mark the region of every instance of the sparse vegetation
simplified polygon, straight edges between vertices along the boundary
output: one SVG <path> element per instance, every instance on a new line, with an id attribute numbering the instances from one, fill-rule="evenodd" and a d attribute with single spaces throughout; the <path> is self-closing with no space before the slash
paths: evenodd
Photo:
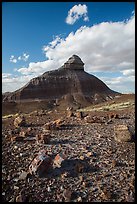
<path id="1" fill-rule="evenodd" d="M 18 116 L 20 114 L 17 113 L 15 114 L 11 114 L 2 116 L 2 119 L 5 119 Z"/>
<path id="2" fill-rule="evenodd" d="M 85 111 L 83 112 L 88 111 L 105 111 L 120 110 L 124 110 L 122 109 L 133 107 L 135 104 L 136 103 L 132 100 L 124 102 L 116 102 L 113 104 L 110 103 L 109 105 L 108 102 L 104 105 L 100 104 L 98 105 L 94 105 L 87 107 L 83 109 L 79 109 L 78 111 Z"/>

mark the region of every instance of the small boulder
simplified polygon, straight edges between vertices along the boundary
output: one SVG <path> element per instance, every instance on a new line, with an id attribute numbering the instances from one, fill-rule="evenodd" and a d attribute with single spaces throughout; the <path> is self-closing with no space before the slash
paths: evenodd
<path id="1" fill-rule="evenodd" d="M 57 130 L 56 124 L 53 122 L 49 122 L 44 125 L 45 130 Z"/>
<path id="2" fill-rule="evenodd" d="M 87 123 L 104 123 L 105 122 L 103 117 L 93 116 L 87 116 L 84 118 Z"/>
<path id="3" fill-rule="evenodd" d="M 15 201 L 18 202 L 26 202 L 26 198 L 22 190 L 21 190 L 19 194 L 16 198 Z"/>
<path id="4" fill-rule="evenodd" d="M 66 156 L 64 154 L 60 153 L 56 155 L 53 162 L 53 166 L 56 167 L 60 168 L 61 167 L 61 163 L 66 159 Z"/>
<path id="5" fill-rule="evenodd" d="M 43 126 L 45 130 L 57 130 L 64 124 L 64 120 L 60 119 L 56 119 L 58 120 L 52 121 L 47 123 Z"/>
<path id="6" fill-rule="evenodd" d="M 64 124 L 64 120 L 60 119 L 58 119 L 53 122 L 55 123 L 57 128 L 59 128 Z"/>
<path id="7" fill-rule="evenodd" d="M 67 118 L 69 118 L 75 115 L 74 114 L 71 110 L 68 110 L 67 113 Z"/>
<path id="8" fill-rule="evenodd" d="M 23 200 L 23 196 L 22 195 L 18 195 L 16 198 L 16 202 L 26 202 Z"/>
<path id="9" fill-rule="evenodd" d="M 21 131 L 19 134 L 19 136 L 23 137 L 27 137 L 25 136 L 27 135 L 25 131 Z"/>
<path id="10" fill-rule="evenodd" d="M 109 113 L 108 118 L 109 119 L 115 118 L 113 119 L 115 119 L 119 118 L 118 114 L 114 113 Z"/>
<path id="11" fill-rule="evenodd" d="M 42 176 L 43 174 L 48 172 L 48 171 L 52 166 L 52 159 L 51 157 L 47 155 L 45 150 L 41 150 L 31 163 L 29 167 L 29 173 L 32 174 L 39 176 Z"/>
<path id="12" fill-rule="evenodd" d="M 133 137 L 133 133 L 132 133 L 130 128 L 128 127 L 130 126 L 124 125 L 116 125 L 118 126 L 114 126 L 114 139 L 119 142 L 126 142 L 131 141 Z"/>
<path id="13" fill-rule="evenodd" d="M 21 142 L 25 139 L 24 138 L 23 136 L 14 136 L 12 137 L 11 138 L 11 142 L 15 141 L 19 142 Z"/>
<path id="14" fill-rule="evenodd" d="M 50 130 L 51 127 L 50 122 L 49 122 L 45 124 L 44 127 L 45 130 Z"/>
<path id="15" fill-rule="evenodd" d="M 83 119 L 83 113 L 78 111 L 78 112 L 75 113 L 75 116 L 80 119 Z"/>
<path id="16" fill-rule="evenodd" d="M 26 121 L 24 116 L 20 116 L 16 118 L 15 118 L 14 122 L 14 126 L 17 127 L 21 127 L 26 125 Z"/>
<path id="17" fill-rule="evenodd" d="M 63 193 L 63 196 L 66 202 L 70 202 L 71 200 L 72 193 L 69 189 L 65 189 Z"/>
<path id="18" fill-rule="evenodd" d="M 26 131 L 26 136 L 33 136 L 31 137 L 35 136 L 35 130 L 31 128 L 33 127 L 28 127 Z"/>
<path id="19" fill-rule="evenodd" d="M 38 143 L 48 144 L 50 140 L 51 137 L 49 133 L 40 133 L 42 134 L 37 134 L 36 137 L 37 144 Z"/>

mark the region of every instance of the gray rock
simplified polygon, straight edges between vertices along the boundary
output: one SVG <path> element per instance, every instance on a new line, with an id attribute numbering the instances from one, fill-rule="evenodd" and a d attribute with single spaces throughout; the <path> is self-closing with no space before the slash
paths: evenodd
<path id="1" fill-rule="evenodd" d="M 28 172 L 23 171 L 20 175 L 19 178 L 19 180 L 25 180 L 27 178 Z"/>
<path id="2" fill-rule="evenodd" d="M 118 125 L 114 127 L 114 139 L 119 142 L 127 142 L 132 140 L 132 135 L 133 135 L 131 131 L 130 132 L 130 128 L 126 125 Z"/>

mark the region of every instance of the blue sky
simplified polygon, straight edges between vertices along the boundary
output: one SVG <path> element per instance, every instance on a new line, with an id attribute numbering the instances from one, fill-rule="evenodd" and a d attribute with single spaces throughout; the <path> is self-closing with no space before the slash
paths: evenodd
<path id="1" fill-rule="evenodd" d="M 95 75 L 105 82 L 109 87 L 117 91 L 128 93 L 129 92 L 134 92 L 134 39 L 134 17 L 135 19 L 134 9 L 135 5 L 131 2 L 50 2 L 2 2 L 2 67 L 3 79 L 2 88 L 3 92 L 8 91 L 14 91 L 27 83 L 30 79 L 40 75 L 46 71 L 59 68 L 72 54 L 78 54 L 85 64 L 85 71 Z"/>

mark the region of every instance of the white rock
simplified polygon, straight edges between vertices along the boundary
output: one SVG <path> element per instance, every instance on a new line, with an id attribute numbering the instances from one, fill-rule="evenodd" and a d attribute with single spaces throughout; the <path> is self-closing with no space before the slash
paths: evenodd
<path id="1" fill-rule="evenodd" d="M 28 173 L 24 171 L 20 174 L 19 179 L 20 180 L 25 180 L 28 174 Z"/>
<path id="2" fill-rule="evenodd" d="M 51 189 L 49 185 L 47 191 L 50 192 L 51 192 Z"/>
<path id="3" fill-rule="evenodd" d="M 20 188 L 18 186 L 14 186 L 14 190 L 18 190 Z"/>

